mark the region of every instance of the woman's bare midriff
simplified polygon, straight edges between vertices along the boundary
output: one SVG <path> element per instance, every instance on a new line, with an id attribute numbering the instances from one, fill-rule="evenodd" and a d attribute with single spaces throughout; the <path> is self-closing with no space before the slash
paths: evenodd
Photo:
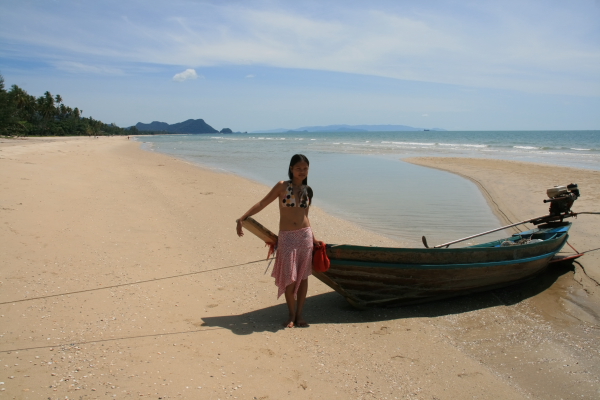
<path id="1" fill-rule="evenodd" d="M 307 216 L 308 214 L 308 208 L 292 207 L 288 207 L 286 208 L 281 208 L 280 213 L 280 222 L 279 229 L 283 231 L 287 231 L 300 229 L 305 228 L 310 226 L 309 220 Z"/>

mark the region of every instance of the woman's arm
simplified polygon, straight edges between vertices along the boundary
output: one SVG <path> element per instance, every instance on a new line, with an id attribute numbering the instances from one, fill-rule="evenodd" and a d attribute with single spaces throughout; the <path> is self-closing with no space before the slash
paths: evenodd
<path id="1" fill-rule="evenodd" d="M 253 206 L 237 221 L 237 225 L 236 229 L 237 233 L 240 237 L 244 235 L 242 228 L 242 221 L 243 221 L 250 216 L 257 214 L 276 199 L 278 198 L 281 192 L 285 182 L 281 181 L 277 183 L 265 197 Z"/>

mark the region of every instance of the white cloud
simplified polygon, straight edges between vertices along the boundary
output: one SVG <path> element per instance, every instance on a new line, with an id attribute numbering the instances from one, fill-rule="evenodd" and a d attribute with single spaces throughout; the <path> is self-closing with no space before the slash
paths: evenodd
<path id="1" fill-rule="evenodd" d="M 174 75 L 173 78 L 174 81 L 182 82 L 189 79 L 196 79 L 199 77 L 194 69 L 186 69 L 186 70 L 180 73 Z"/>
<path id="2" fill-rule="evenodd" d="M 255 78 L 255 75 L 251 74 L 248 75 L 247 74 L 245 78 L 252 79 L 250 78 Z"/>
<path id="3" fill-rule="evenodd" d="M 103 7 L 100 2 L 72 8 L 65 4 L 40 5 L 34 8 L 15 2 L 8 6 L 0 3 L 0 42 L 7 44 L 0 51 L 1 59 L 12 53 L 42 60 L 81 57 L 86 59 L 109 60 L 111 65 L 193 65 L 197 66 L 252 65 L 332 71 L 488 88 L 522 90 L 531 92 L 598 95 L 600 91 L 600 49 L 597 44 L 598 7 L 588 2 L 565 3 L 525 2 L 510 0 L 503 2 L 462 2 L 441 1 L 408 7 L 402 2 L 373 1 L 366 5 L 336 1 L 310 4 L 280 1 L 219 2 L 215 1 L 192 2 L 177 0 L 167 2 L 148 0 L 148 7 L 142 12 L 127 6 Z M 192 79 L 185 71 L 172 78 L 177 81 Z M 73 65 L 64 68 L 78 69 Z"/>
<path id="4" fill-rule="evenodd" d="M 235 6 L 221 7 L 215 6 L 212 11 L 219 16 L 218 23 L 180 18 L 172 21 L 178 25 L 176 40 L 171 48 L 161 53 L 145 54 L 159 63 L 173 61 L 204 66 L 257 64 L 278 67 L 320 70 L 371 75 L 407 80 L 423 81 L 489 88 L 520 90 L 541 93 L 600 94 L 600 72 L 592 67 L 600 63 L 600 50 L 581 33 L 570 36 L 563 31 L 559 36 L 540 19 L 530 19 L 527 14 L 541 9 L 527 10 L 517 16 L 492 6 L 472 7 L 470 15 L 464 16 L 456 12 L 446 15 L 441 11 L 430 11 L 417 14 L 379 10 L 344 10 L 337 18 L 318 17 L 280 8 L 273 10 Z M 550 21 L 557 19 L 558 10 L 543 10 Z M 486 20 L 483 24 L 478 18 Z"/>

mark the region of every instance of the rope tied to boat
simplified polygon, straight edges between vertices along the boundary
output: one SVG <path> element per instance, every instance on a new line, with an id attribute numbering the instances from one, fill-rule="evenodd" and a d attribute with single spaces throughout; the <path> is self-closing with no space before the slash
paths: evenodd
<path id="1" fill-rule="evenodd" d="M 600 250 L 600 248 L 595 248 L 597 249 L 593 249 L 581 252 L 580 254 L 584 254 L 595 251 Z"/>
<path id="2" fill-rule="evenodd" d="M 81 293 L 90 292 L 101 290 L 146 283 L 189 276 L 226 269 L 244 266 L 265 261 L 264 259 L 260 259 L 244 263 L 226 266 L 205 270 L 186 273 L 182 274 L 163 277 L 159 278 L 155 278 L 137 281 L 94 288 L 48 295 L 15 300 L 0 302 L 0 305 L 43 299 Z"/>

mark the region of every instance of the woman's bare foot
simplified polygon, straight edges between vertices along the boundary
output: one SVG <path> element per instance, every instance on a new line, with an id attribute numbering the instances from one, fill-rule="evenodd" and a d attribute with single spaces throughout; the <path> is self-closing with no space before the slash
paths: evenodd
<path id="1" fill-rule="evenodd" d="M 287 328 L 293 328 L 295 325 L 295 319 L 296 319 L 294 315 L 289 315 L 288 319 L 283 325 Z"/>
<path id="2" fill-rule="evenodd" d="M 297 318 L 294 323 L 296 327 L 307 327 L 310 325 L 302 318 Z"/>
<path id="3" fill-rule="evenodd" d="M 283 324 L 286 328 L 292 328 L 296 325 L 295 324 L 293 320 L 290 320 L 286 322 Z"/>

